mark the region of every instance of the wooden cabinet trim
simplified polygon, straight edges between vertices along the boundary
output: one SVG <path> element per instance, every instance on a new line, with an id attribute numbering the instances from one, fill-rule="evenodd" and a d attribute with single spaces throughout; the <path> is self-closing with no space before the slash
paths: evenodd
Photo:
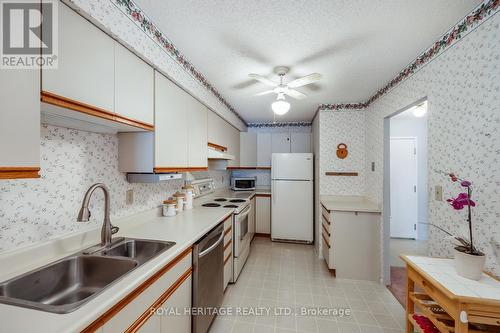
<path id="1" fill-rule="evenodd" d="M 325 234 L 322 232 L 322 236 L 324 241 L 328 248 L 332 248 L 331 247 L 326 237 L 325 238 Z"/>
<path id="2" fill-rule="evenodd" d="M 224 236 L 228 234 L 230 231 L 231 233 L 232 227 L 231 225 L 227 230 L 224 231 Z"/>
<path id="3" fill-rule="evenodd" d="M 225 250 L 232 244 L 232 240 L 229 240 L 227 244 L 224 246 L 224 250 Z"/>
<path id="4" fill-rule="evenodd" d="M 154 173 L 162 173 L 181 172 L 200 171 L 208 171 L 208 167 L 154 167 L 153 170 Z"/>
<path id="5" fill-rule="evenodd" d="M 224 260 L 224 265 L 227 263 L 232 256 L 232 252 L 230 252 L 226 258 Z"/>
<path id="6" fill-rule="evenodd" d="M 271 167 L 243 167 L 239 166 L 241 167 L 226 167 L 227 170 L 271 170 Z"/>
<path id="7" fill-rule="evenodd" d="M 40 98 L 41 102 L 68 109 L 78 112 L 119 123 L 139 128 L 149 131 L 154 131 L 154 125 L 145 123 L 140 121 L 125 117 L 116 113 L 112 112 L 74 100 L 45 91 L 41 91 L 41 96 Z"/>
<path id="8" fill-rule="evenodd" d="M 156 309 L 160 307 L 187 279 L 187 278 L 191 276 L 192 272 L 192 266 L 186 272 L 169 287 L 149 308 L 124 332 L 127 333 L 132 333 L 136 332 L 145 324 L 147 320 L 155 314 Z"/>
<path id="9" fill-rule="evenodd" d="M 208 141 L 207 146 L 213 148 L 222 152 L 227 152 L 228 148 L 224 146 L 219 145 L 214 143 L 209 142 Z"/>
<path id="10" fill-rule="evenodd" d="M 323 231 L 327 233 L 326 234 L 328 235 L 329 238 L 331 235 L 329 231 L 328 231 L 324 224 L 322 224 Z"/>
<path id="11" fill-rule="evenodd" d="M 0 167 L 0 179 L 15 179 L 36 178 L 40 178 L 39 171 L 40 173 L 40 167 Z"/>
<path id="12" fill-rule="evenodd" d="M 256 192 L 255 197 L 266 197 L 271 198 L 271 194 L 267 194 L 257 193 Z"/>
<path id="13" fill-rule="evenodd" d="M 322 214 L 322 217 L 325 222 L 329 225 L 331 224 L 330 220 L 326 217 L 324 216 L 326 215 Z"/>
<path id="14" fill-rule="evenodd" d="M 138 287 L 109 309 L 97 319 L 83 330 L 82 329 L 82 333 L 87 333 L 94 332 L 101 327 L 142 293 L 165 274 L 179 262 L 187 256 L 191 254 L 193 248 L 189 247 L 153 275 L 146 280 Z"/>

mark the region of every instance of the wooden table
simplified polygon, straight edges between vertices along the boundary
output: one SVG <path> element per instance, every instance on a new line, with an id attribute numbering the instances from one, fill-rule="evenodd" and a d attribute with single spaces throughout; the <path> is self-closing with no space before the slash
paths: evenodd
<path id="1" fill-rule="evenodd" d="M 423 332 L 412 317 L 415 313 L 422 315 L 431 320 L 441 333 L 459 333 L 500 332 L 500 283 L 497 279 L 486 274 L 478 282 L 457 276 L 454 268 L 452 259 L 446 259 L 416 256 L 408 256 L 402 255 L 401 258 L 405 261 L 408 273 L 407 286 L 406 321 L 406 333 L 417 331 Z"/>

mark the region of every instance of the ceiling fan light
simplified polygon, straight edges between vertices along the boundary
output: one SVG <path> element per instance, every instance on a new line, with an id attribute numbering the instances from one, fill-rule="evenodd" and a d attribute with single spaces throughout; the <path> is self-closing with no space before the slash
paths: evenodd
<path id="1" fill-rule="evenodd" d="M 271 106 L 272 109 L 275 114 L 279 115 L 283 115 L 287 113 L 289 111 L 290 107 L 290 103 L 284 100 L 278 100 L 274 102 L 273 102 Z"/>

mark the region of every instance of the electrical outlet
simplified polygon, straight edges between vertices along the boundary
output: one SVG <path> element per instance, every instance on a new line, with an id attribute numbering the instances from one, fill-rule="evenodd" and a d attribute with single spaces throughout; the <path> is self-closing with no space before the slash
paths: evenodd
<path id="1" fill-rule="evenodd" d="M 133 189 L 130 189 L 126 191 L 126 204 L 128 205 L 132 205 L 134 201 L 134 196 Z"/>
<path id="2" fill-rule="evenodd" d="M 371 162 L 371 170 L 372 172 L 375 171 L 375 162 Z"/>
<path id="3" fill-rule="evenodd" d="M 436 185 L 435 188 L 435 200 L 438 201 L 442 201 L 443 199 L 443 193 L 442 186 L 440 185 Z"/>

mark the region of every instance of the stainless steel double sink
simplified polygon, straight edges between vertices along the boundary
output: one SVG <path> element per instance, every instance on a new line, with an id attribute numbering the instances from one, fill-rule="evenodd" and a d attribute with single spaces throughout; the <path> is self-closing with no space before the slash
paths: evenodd
<path id="1" fill-rule="evenodd" d="M 124 276 L 173 246 L 176 242 L 170 242 L 125 238 L 118 238 L 108 247 L 104 248 L 95 246 L 21 275 L 0 283 L 0 303 L 8 304 L 55 313 L 69 313 L 83 305 Z"/>

